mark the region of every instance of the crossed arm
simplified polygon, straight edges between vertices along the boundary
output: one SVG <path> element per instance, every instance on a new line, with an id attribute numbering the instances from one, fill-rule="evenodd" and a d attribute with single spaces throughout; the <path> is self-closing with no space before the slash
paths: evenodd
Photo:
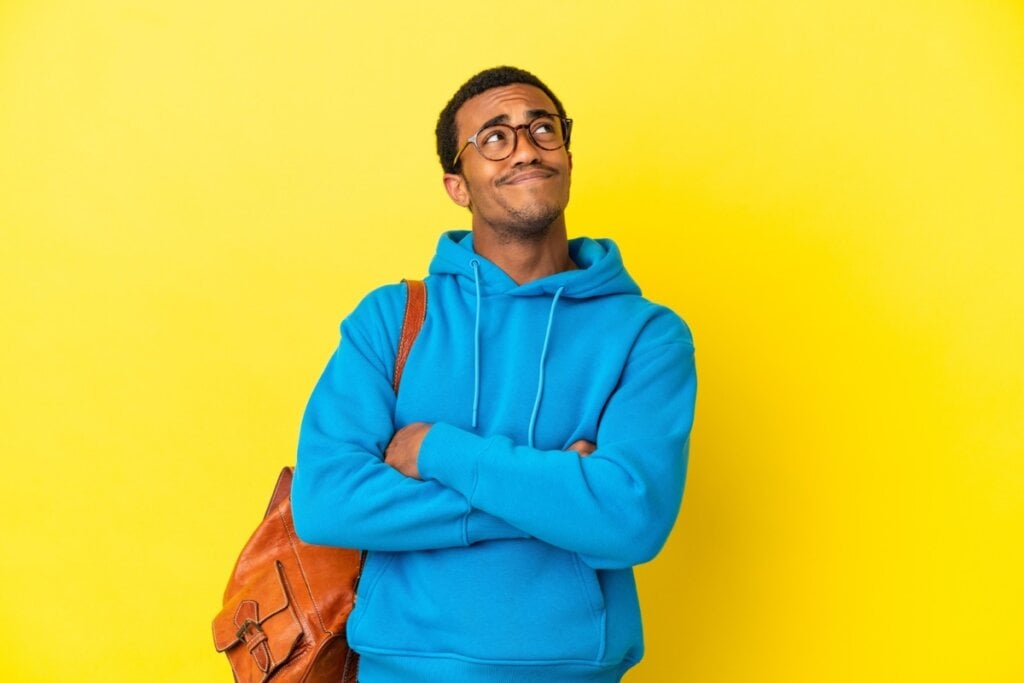
<path id="1" fill-rule="evenodd" d="M 418 460 L 421 445 L 432 425 L 421 422 L 414 422 L 400 429 L 395 433 L 385 451 L 385 462 L 403 475 L 417 480 L 421 479 L 418 466 Z M 576 452 L 580 457 L 586 457 L 592 454 L 597 448 L 596 444 L 581 439 L 569 446 L 567 450 Z"/>

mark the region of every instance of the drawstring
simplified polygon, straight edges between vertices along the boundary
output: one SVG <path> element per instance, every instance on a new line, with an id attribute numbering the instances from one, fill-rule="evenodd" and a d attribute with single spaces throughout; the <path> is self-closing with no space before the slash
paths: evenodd
<path id="1" fill-rule="evenodd" d="M 476 310 L 474 336 L 474 388 L 472 414 L 472 428 L 477 428 L 478 417 L 480 378 L 480 317 L 481 299 L 479 273 L 479 263 L 475 258 L 469 262 L 474 271 L 474 277 L 476 288 Z"/>
<path id="2" fill-rule="evenodd" d="M 539 364 L 539 373 L 536 397 L 531 416 L 528 431 L 528 444 L 532 449 L 534 445 L 534 434 L 537 416 L 543 391 L 544 377 L 544 367 L 556 304 L 565 287 L 559 287 L 554 296 L 552 301 Z"/>
<path id="3" fill-rule="evenodd" d="M 481 301 L 479 262 L 475 258 L 469 262 L 473 269 L 476 292 L 476 304 L 474 334 L 474 382 L 472 416 L 472 427 L 476 429 L 478 422 L 480 383 L 480 325 Z M 531 449 L 534 444 L 534 434 L 537 417 L 543 392 L 544 378 L 544 369 L 555 309 L 564 287 L 559 287 L 554 295 L 551 305 L 539 363 L 539 372 L 536 396 L 532 411 L 528 429 L 528 442 Z"/>

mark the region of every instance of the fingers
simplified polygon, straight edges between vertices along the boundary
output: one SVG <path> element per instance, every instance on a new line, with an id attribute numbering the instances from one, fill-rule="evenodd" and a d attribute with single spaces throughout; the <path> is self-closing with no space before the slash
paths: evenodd
<path id="1" fill-rule="evenodd" d="M 578 453 L 580 457 L 586 457 L 593 453 L 597 448 L 597 444 L 581 439 L 570 445 L 567 450 L 574 451 Z"/>

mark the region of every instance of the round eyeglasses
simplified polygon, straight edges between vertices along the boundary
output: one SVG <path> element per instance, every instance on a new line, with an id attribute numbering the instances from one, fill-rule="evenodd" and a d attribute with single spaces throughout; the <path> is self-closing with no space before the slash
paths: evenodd
<path id="1" fill-rule="evenodd" d="M 457 167 L 458 161 L 465 149 L 471 145 L 475 146 L 480 154 L 486 159 L 493 161 L 501 161 L 512 155 L 517 146 L 520 128 L 525 130 L 530 141 L 536 148 L 551 151 L 564 147 L 568 147 L 573 119 L 547 114 L 536 117 L 528 123 L 515 126 L 499 123 L 483 127 L 475 134 L 469 137 L 452 161 L 452 166 Z"/>

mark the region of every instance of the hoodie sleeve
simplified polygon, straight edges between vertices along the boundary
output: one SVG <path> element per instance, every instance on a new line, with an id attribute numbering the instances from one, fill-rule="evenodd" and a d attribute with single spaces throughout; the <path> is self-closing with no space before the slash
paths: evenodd
<path id="1" fill-rule="evenodd" d="M 395 431 L 393 419 L 395 399 L 390 380 L 404 305 L 404 286 L 400 290 L 383 288 L 368 296 L 341 325 L 342 339 L 312 393 L 302 421 L 292 493 L 293 515 L 297 534 L 305 542 L 369 550 L 413 550 L 465 546 L 480 540 L 527 537 L 525 533 L 492 515 L 472 508 L 464 495 L 437 482 L 409 479 L 383 462 L 383 452 Z"/>
<path id="2" fill-rule="evenodd" d="M 673 315 L 668 321 L 670 335 L 656 334 L 657 344 L 635 347 L 599 423 L 596 451 L 584 458 L 573 452 L 540 450 L 518 445 L 504 436 L 482 437 L 441 422 L 430 428 L 419 453 L 420 476 L 439 482 L 465 495 L 473 507 L 485 510 L 541 540 L 579 554 L 592 568 L 624 568 L 651 560 L 665 543 L 680 508 L 687 467 L 689 439 L 694 411 L 696 384 L 693 343 L 684 323 Z"/>

